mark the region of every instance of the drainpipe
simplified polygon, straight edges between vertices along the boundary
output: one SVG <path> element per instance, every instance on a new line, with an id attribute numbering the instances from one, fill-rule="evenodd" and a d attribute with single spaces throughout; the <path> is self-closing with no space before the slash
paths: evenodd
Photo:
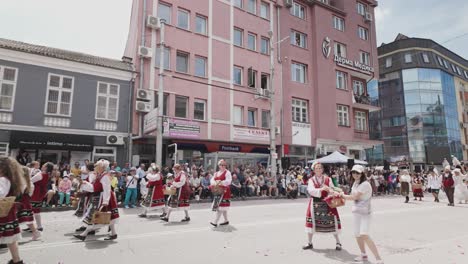
<path id="1" fill-rule="evenodd" d="M 143 0 L 143 6 L 141 34 L 141 46 L 145 46 L 146 39 L 145 34 L 145 25 L 147 13 L 147 0 Z M 140 68 L 139 89 L 143 89 L 144 75 L 144 58 L 140 56 Z M 143 116 L 142 114 L 138 114 L 139 122 L 139 126 L 138 133 L 139 137 L 142 137 L 143 133 Z"/>
<path id="2" fill-rule="evenodd" d="M 128 138 L 127 149 L 127 162 L 131 162 L 132 156 L 132 149 L 133 145 L 132 134 L 133 114 L 132 110 L 134 106 L 133 101 L 134 92 L 135 84 L 135 79 L 133 76 L 130 82 L 129 92 L 128 105 L 130 107 L 129 111 L 128 124 L 128 135 L 127 140 Z"/>

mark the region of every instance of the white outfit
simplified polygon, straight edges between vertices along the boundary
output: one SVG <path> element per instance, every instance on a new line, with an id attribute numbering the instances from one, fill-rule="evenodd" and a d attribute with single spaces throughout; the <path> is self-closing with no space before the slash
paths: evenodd
<path id="1" fill-rule="evenodd" d="M 468 176 L 461 174 L 458 176 L 453 175 L 453 177 L 455 185 L 454 197 L 459 201 L 468 201 L 468 187 L 466 181 L 468 181 Z M 462 181 L 465 180 L 465 182 Z"/>
<path id="2" fill-rule="evenodd" d="M 426 179 L 428 179 L 427 187 L 433 189 L 441 189 L 442 185 L 442 176 L 438 175 L 433 175 L 435 176 L 430 176 Z"/>
<path id="3" fill-rule="evenodd" d="M 362 193 L 359 199 L 355 201 L 355 203 L 352 208 L 352 212 L 354 225 L 354 233 L 356 237 L 363 235 L 369 235 L 370 224 L 371 220 L 371 208 L 370 203 L 372 195 L 372 188 L 369 182 L 366 181 L 361 184 L 356 182 L 352 187 L 351 195 L 353 195 L 358 193 Z M 362 208 L 366 208 L 368 213 L 363 213 L 359 211 L 360 206 Z"/>

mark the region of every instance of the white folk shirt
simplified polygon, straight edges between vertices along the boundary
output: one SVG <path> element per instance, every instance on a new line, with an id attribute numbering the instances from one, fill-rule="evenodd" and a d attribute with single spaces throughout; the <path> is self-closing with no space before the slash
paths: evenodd
<path id="1" fill-rule="evenodd" d="M 0 177 L 0 198 L 2 198 L 7 197 L 8 193 L 10 192 L 11 184 L 10 180 L 5 177 Z"/>
<path id="2" fill-rule="evenodd" d="M 229 170 L 225 170 L 226 174 L 225 175 L 225 180 L 221 182 L 222 185 L 227 187 L 228 186 L 231 184 L 232 180 L 232 176 Z M 219 171 L 217 172 L 216 172 L 212 178 L 211 177 L 210 184 L 213 185 L 213 186 L 217 184 L 215 180 L 216 177 L 221 176 L 224 172 Z"/>
<path id="3" fill-rule="evenodd" d="M 434 176 L 429 176 L 428 179 L 428 184 L 427 186 L 432 189 L 440 189 L 442 185 L 442 176 L 436 175 Z"/>

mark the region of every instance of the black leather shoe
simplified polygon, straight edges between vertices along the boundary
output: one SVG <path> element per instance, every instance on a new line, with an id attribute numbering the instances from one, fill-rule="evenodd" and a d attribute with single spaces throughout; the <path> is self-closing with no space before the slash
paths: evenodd
<path id="1" fill-rule="evenodd" d="M 218 225 L 211 222 L 209 223 L 214 227 L 218 227 Z"/>
<path id="2" fill-rule="evenodd" d="M 342 246 L 341 243 L 336 243 L 336 249 L 337 251 L 341 251 L 342 250 Z"/>
<path id="3" fill-rule="evenodd" d="M 5 244 L 0 244 L 0 249 L 5 249 L 9 247 Z"/>
<path id="4" fill-rule="evenodd" d="M 301 248 L 304 250 L 308 250 L 313 249 L 313 244 L 311 243 L 309 243 Z"/>
<path id="5" fill-rule="evenodd" d="M 108 237 L 103 240 L 108 241 L 109 241 L 117 239 L 117 234 L 113 235 L 109 235 Z"/>
<path id="6" fill-rule="evenodd" d="M 227 222 L 224 222 L 220 224 L 221 226 L 228 225 L 229 225 L 229 221 L 225 221 Z"/>
<path id="7" fill-rule="evenodd" d="M 191 220 L 190 217 L 185 217 L 185 218 L 180 221 L 182 222 L 189 222 Z"/>
<path id="8" fill-rule="evenodd" d="M 163 217 L 159 219 L 166 222 L 169 222 L 169 219 L 167 217 Z"/>
<path id="9" fill-rule="evenodd" d="M 10 264 L 23 264 L 25 263 L 21 260 L 18 262 L 13 262 L 13 260 L 11 260 L 7 263 Z"/>
<path id="10" fill-rule="evenodd" d="M 148 216 L 145 214 L 139 214 L 138 217 L 145 218 Z"/>
<path id="11" fill-rule="evenodd" d="M 39 228 L 37 228 L 38 231 L 43 232 L 43 227 Z M 30 232 L 32 232 L 31 230 Z"/>
<path id="12" fill-rule="evenodd" d="M 82 232 L 86 230 L 86 227 L 84 226 L 81 227 L 75 230 L 75 232 Z"/>
<path id="13" fill-rule="evenodd" d="M 86 236 L 76 235 L 74 235 L 74 237 L 82 241 L 84 241 L 86 238 Z"/>
<path id="14" fill-rule="evenodd" d="M 29 228 L 26 228 L 21 231 L 27 232 L 31 232 L 33 231 Z"/>
<path id="15" fill-rule="evenodd" d="M 94 230 L 89 232 L 88 231 L 88 235 L 95 235 L 96 233 L 96 231 Z"/>
<path id="16" fill-rule="evenodd" d="M 167 217 L 165 216 L 168 214 L 164 213 L 160 215 L 160 219 L 161 218 Z"/>

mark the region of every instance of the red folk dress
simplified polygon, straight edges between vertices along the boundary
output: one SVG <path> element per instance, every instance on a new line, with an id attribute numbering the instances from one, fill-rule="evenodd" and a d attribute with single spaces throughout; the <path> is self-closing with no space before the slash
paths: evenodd
<path id="1" fill-rule="evenodd" d="M 145 177 L 147 177 L 149 181 L 147 184 L 147 188 L 149 189 L 149 193 L 147 197 L 145 199 L 142 205 L 147 208 L 153 210 L 160 209 L 165 207 L 165 199 L 163 189 L 163 180 L 160 173 L 156 173 L 158 174 L 149 174 Z"/>
<path id="2" fill-rule="evenodd" d="M 16 212 L 16 206 L 13 205 L 10 210 L 7 216 L 0 218 L 0 244 L 10 244 L 17 241 L 21 240 L 21 230 L 20 230 Z M 3 198 L 7 197 L 12 196 L 11 184 L 9 180 L 5 177 L 0 177 L 0 197 Z"/>
<path id="3" fill-rule="evenodd" d="M 172 181 L 172 186 L 176 187 L 177 189 L 177 208 L 173 207 L 174 203 L 168 203 L 170 204 L 172 209 L 190 210 L 190 193 L 185 190 L 184 186 L 188 180 L 186 175 L 184 171 L 180 171 L 176 176 L 173 182 Z M 172 196 L 169 198 L 171 199 L 174 197 Z"/>
<path id="4" fill-rule="evenodd" d="M 44 198 L 47 193 L 47 187 L 49 179 L 49 174 L 45 173 L 40 173 L 42 174 L 36 174 L 31 180 L 34 185 L 34 191 L 32 196 L 31 197 L 31 204 L 33 208 L 33 212 L 36 214 L 40 213 L 40 209 L 41 209 Z"/>
<path id="5" fill-rule="evenodd" d="M 212 187 L 216 186 L 218 181 L 222 182 L 218 185 L 221 186 L 224 190 L 224 192 L 219 203 L 219 208 L 218 206 L 217 210 L 222 211 L 227 211 L 230 207 L 231 192 L 230 187 L 232 180 L 232 176 L 230 172 L 231 171 L 226 170 L 223 172 L 219 171 L 215 173 L 213 177 L 210 182 L 211 186 Z M 214 204 L 214 202 L 212 206 L 213 208 Z"/>
<path id="6" fill-rule="evenodd" d="M 33 210 L 33 208 L 31 204 L 31 199 L 30 194 L 23 191 L 23 194 L 17 200 L 16 206 L 17 212 L 17 216 L 19 223 L 31 224 L 34 223 Z"/>
<path id="7" fill-rule="evenodd" d="M 90 201 L 89 207 L 83 220 L 83 222 L 89 225 L 92 225 L 92 219 L 94 212 L 100 208 L 104 202 L 108 205 L 101 210 L 104 212 L 111 212 L 111 224 L 116 224 L 119 217 L 118 205 L 115 194 L 112 190 L 111 185 L 111 175 L 105 172 L 97 177 L 95 181 L 92 185 L 93 195 Z"/>

